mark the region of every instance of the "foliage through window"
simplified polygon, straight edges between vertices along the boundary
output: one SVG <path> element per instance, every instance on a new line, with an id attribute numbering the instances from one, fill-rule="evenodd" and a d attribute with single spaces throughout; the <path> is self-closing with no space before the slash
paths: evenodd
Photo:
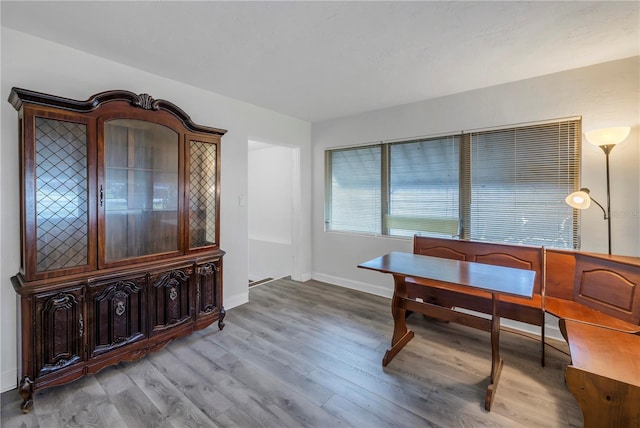
<path id="1" fill-rule="evenodd" d="M 425 235 L 463 238 L 485 241 L 518 243 L 563 248 L 578 248 L 576 214 L 564 201 L 565 196 L 578 188 L 581 127 L 580 119 L 569 119 L 538 124 L 457 134 L 442 137 L 326 150 L 326 202 L 325 212 L 326 230 L 397 236 Z"/>

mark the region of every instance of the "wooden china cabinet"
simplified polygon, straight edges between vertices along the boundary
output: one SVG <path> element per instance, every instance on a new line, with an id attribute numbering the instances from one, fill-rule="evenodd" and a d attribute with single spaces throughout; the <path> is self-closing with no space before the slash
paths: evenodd
<path id="1" fill-rule="evenodd" d="M 68 382 L 124 360 L 134 360 L 160 348 L 173 339 L 218 322 L 221 330 L 225 313 L 222 302 L 222 259 L 224 252 L 219 247 L 220 141 L 226 130 L 196 125 L 182 109 L 167 101 L 119 90 L 102 92 L 83 102 L 13 87 L 9 101 L 19 113 L 20 147 L 21 268 L 11 281 L 20 298 L 21 358 L 21 380 L 19 386 L 23 413 L 31 410 L 35 390 Z"/>

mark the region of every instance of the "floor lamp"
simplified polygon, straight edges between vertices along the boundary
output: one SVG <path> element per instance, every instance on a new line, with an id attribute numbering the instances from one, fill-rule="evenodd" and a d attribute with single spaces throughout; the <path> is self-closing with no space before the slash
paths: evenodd
<path id="1" fill-rule="evenodd" d="M 610 200 L 610 184 L 609 161 L 609 154 L 615 145 L 625 140 L 630 132 L 630 127 L 613 127 L 586 132 L 585 137 L 591 143 L 601 148 L 605 154 L 606 160 L 606 190 L 607 192 L 606 209 L 599 203 L 589 195 L 589 189 L 583 188 L 567 196 L 565 200 L 567 204 L 576 209 L 587 209 L 592 201 L 601 208 L 604 214 L 604 218 L 608 223 L 608 253 L 611 254 L 611 223 Z"/>

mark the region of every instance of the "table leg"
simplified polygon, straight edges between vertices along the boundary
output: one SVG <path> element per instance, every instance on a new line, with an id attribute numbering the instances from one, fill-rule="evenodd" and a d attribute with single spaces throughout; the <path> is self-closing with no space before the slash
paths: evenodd
<path id="1" fill-rule="evenodd" d="M 392 313 L 394 321 L 394 330 L 391 343 L 391 347 L 386 352 L 382 362 L 383 367 L 387 366 L 388 364 L 395 356 L 414 336 L 414 332 L 407 329 L 405 316 L 407 311 L 402 307 L 402 300 L 407 297 L 406 285 L 404 276 L 394 275 L 394 292 L 392 300 Z"/>
<path id="2" fill-rule="evenodd" d="M 502 369 L 503 361 L 500 357 L 499 348 L 500 319 L 499 312 L 499 297 L 496 293 L 492 293 L 492 308 L 491 331 L 492 363 L 490 381 L 490 383 L 487 389 L 485 400 L 485 410 L 490 411 L 493 403 L 493 398 L 495 394 Z"/>

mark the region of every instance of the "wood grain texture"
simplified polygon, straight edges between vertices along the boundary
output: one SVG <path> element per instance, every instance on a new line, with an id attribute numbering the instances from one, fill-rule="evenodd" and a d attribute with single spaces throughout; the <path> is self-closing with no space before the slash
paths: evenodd
<path id="1" fill-rule="evenodd" d="M 564 319 L 559 321 L 561 329 L 569 344 L 572 361 L 566 372 L 566 385 L 576 398 L 583 412 L 585 427 L 613 426 L 628 427 L 640 427 L 640 363 L 637 358 L 640 353 L 640 336 L 626 333 L 584 323 Z"/>
<path id="2" fill-rule="evenodd" d="M 36 392 L 37 405 L 30 414 L 24 415 L 19 410 L 20 398 L 16 390 L 3 393 L 0 423 L 2 427 L 170 427 L 376 427 L 581 427 L 582 419 L 579 407 L 564 383 L 564 369 L 570 361 L 564 344 L 556 344 L 563 352 L 548 346 L 547 367 L 540 367 L 538 359 L 539 343 L 536 339 L 501 330 L 501 355 L 504 360 L 500 389 L 490 413 L 484 411 L 482 403 L 489 378 L 491 350 L 487 333 L 451 323 L 443 323 L 412 314 L 407 320 L 408 327 L 417 335 L 384 369 L 380 362 L 393 334 L 390 300 L 315 281 L 300 283 L 288 280 L 278 280 L 250 289 L 250 303 L 228 311 L 225 330 L 212 326 L 171 343 L 164 349 L 137 362 L 120 364 L 67 385 Z"/>
<path id="3" fill-rule="evenodd" d="M 509 267 L 469 262 L 402 252 L 392 252 L 375 259 L 362 263 L 357 267 L 408 277 L 424 278 L 431 281 L 449 284 L 467 286 L 492 293 L 497 292 L 501 294 L 530 299 L 532 298 L 535 275 L 534 271 L 513 268 Z"/>

